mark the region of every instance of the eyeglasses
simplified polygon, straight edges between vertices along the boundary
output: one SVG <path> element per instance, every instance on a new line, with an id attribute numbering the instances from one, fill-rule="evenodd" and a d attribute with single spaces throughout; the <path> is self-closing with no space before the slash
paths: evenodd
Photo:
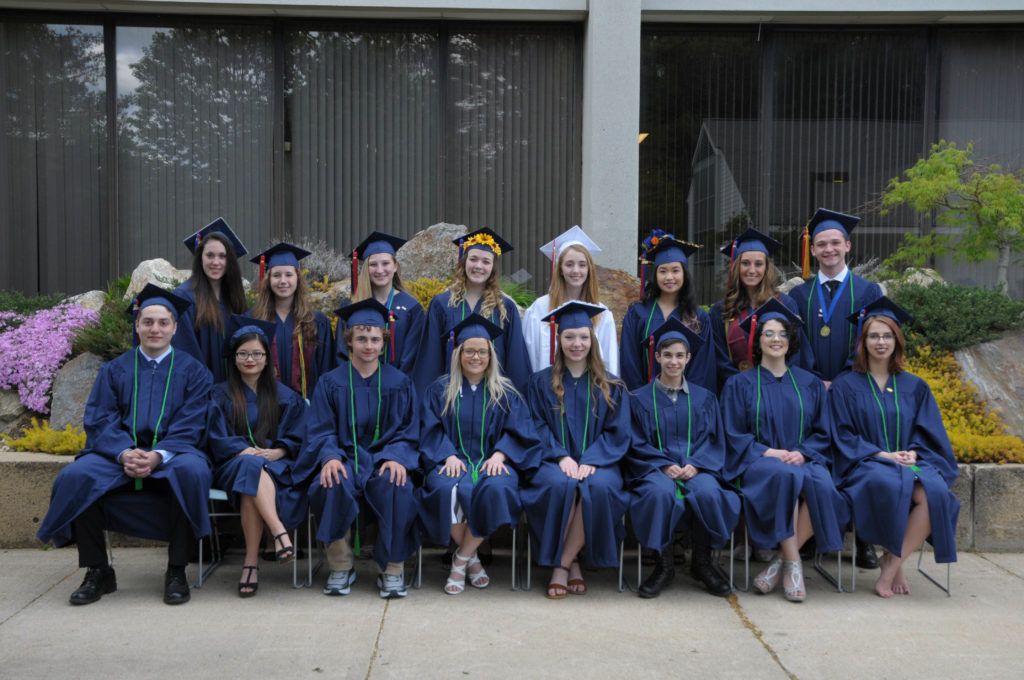
<path id="1" fill-rule="evenodd" d="M 234 353 L 237 360 L 247 360 L 251 359 L 258 362 L 263 360 L 267 356 L 265 352 L 261 351 L 247 351 L 241 350 Z"/>
<path id="2" fill-rule="evenodd" d="M 879 334 L 877 333 L 870 333 L 867 337 L 870 342 L 883 342 L 888 343 L 894 341 L 895 337 L 894 334 L 890 333 Z"/>
<path id="3" fill-rule="evenodd" d="M 478 357 L 482 358 L 486 358 L 490 355 L 490 350 L 486 348 L 482 349 L 475 349 L 463 348 L 462 353 L 469 358 L 473 358 Z"/>
<path id="4" fill-rule="evenodd" d="M 788 340 L 788 333 L 785 331 L 764 331 L 761 336 L 768 339 L 773 339 L 777 337 L 783 340 Z"/>

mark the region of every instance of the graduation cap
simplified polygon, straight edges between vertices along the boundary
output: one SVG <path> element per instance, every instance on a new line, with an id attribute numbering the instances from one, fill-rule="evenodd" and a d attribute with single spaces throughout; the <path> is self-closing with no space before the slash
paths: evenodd
<path id="1" fill-rule="evenodd" d="M 239 314 L 232 314 L 227 324 L 227 335 L 229 342 L 224 344 L 222 352 L 225 357 L 232 355 L 231 346 L 242 336 L 249 334 L 257 334 L 263 337 L 269 347 L 276 333 L 276 323 Z"/>
<path id="2" fill-rule="evenodd" d="M 139 292 L 128 307 L 126 313 L 134 320 L 138 312 L 147 307 L 154 305 L 162 305 L 170 311 L 175 320 L 192 305 L 190 301 L 151 283 L 147 283 L 145 287 Z"/>
<path id="3" fill-rule="evenodd" d="M 771 257 L 782 248 L 782 243 L 756 229 L 751 227 L 720 249 L 721 253 L 730 258 L 730 266 L 740 254 L 747 252 L 763 252 L 767 257 Z"/>
<path id="4" fill-rule="evenodd" d="M 701 246 L 683 241 L 668 235 L 659 239 L 645 254 L 645 259 L 656 267 L 670 263 L 679 262 L 684 265 L 688 264 L 688 258 L 694 254 Z"/>
<path id="5" fill-rule="evenodd" d="M 358 272 L 358 261 L 364 261 L 372 255 L 384 253 L 396 256 L 397 251 L 408 241 L 399 237 L 379 231 L 374 231 L 352 250 L 352 268 L 351 283 L 353 296 L 357 290 Z"/>
<path id="6" fill-rule="evenodd" d="M 914 317 L 903 308 L 889 298 L 883 296 L 855 313 L 848 316 L 847 319 L 851 324 L 856 323 L 857 327 L 856 337 L 859 337 L 864 323 L 872 317 L 877 316 L 883 316 L 893 320 L 900 327 L 912 321 Z"/>
<path id="7" fill-rule="evenodd" d="M 666 341 L 681 341 L 686 345 L 690 353 L 694 354 L 703 346 L 704 342 L 700 336 L 674 316 L 659 326 L 653 333 L 650 338 L 645 339 L 643 344 L 649 344 L 655 349 L 659 347 Z"/>
<path id="8" fill-rule="evenodd" d="M 311 252 L 287 242 L 280 242 L 260 253 L 249 261 L 260 266 L 260 279 L 262 283 L 264 272 L 275 266 L 293 266 L 298 268 L 298 261 L 308 256 Z"/>
<path id="9" fill-rule="evenodd" d="M 584 232 L 582 228 L 577 225 L 572 227 L 544 245 L 540 247 L 540 251 L 547 256 L 550 260 L 555 261 L 568 248 L 572 246 L 579 246 L 593 254 L 601 252 L 601 248 Z"/>
<path id="10" fill-rule="evenodd" d="M 511 245 L 489 227 L 483 227 L 468 234 L 455 238 L 452 242 L 459 247 L 459 259 L 461 260 L 466 251 L 474 248 L 484 250 L 492 253 L 497 257 L 514 249 Z"/>
<path id="11" fill-rule="evenodd" d="M 757 326 L 772 320 L 787 321 L 798 328 L 802 322 L 801 318 L 790 310 L 776 298 L 773 297 L 759 307 L 750 315 L 739 323 L 740 328 L 748 335 L 748 357 L 753 357 L 753 345 Z"/>
<path id="12" fill-rule="evenodd" d="M 843 233 L 846 240 L 862 218 L 822 208 L 818 208 L 812 216 L 803 230 L 802 239 L 802 278 L 810 278 L 810 244 L 814 236 L 823 231 L 836 229 Z"/>
<path id="13" fill-rule="evenodd" d="M 222 217 L 219 217 L 195 233 L 185 238 L 183 242 L 186 247 L 194 254 L 202 240 L 208 235 L 212 233 L 219 233 L 225 237 L 232 246 L 236 256 L 241 257 L 247 254 L 247 250 L 238 237 Z"/>
<path id="14" fill-rule="evenodd" d="M 500 337 L 504 331 L 501 327 L 495 324 L 485 317 L 474 312 L 451 329 L 450 333 L 454 338 L 456 344 L 461 344 L 469 339 L 480 338 L 493 341 Z"/>
<path id="15" fill-rule="evenodd" d="M 348 327 L 359 325 L 384 328 L 388 326 L 390 321 L 390 312 L 387 307 L 372 297 L 361 301 L 349 304 L 336 310 L 336 313 Z"/>
<path id="16" fill-rule="evenodd" d="M 563 304 L 542 318 L 542 321 L 554 322 L 560 331 L 580 328 L 592 328 L 593 324 L 590 318 L 604 311 L 605 307 L 574 300 Z"/>

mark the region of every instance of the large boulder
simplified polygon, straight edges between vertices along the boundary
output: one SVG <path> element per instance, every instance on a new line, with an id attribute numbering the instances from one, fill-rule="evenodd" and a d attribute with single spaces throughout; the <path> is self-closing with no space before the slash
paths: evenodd
<path id="1" fill-rule="evenodd" d="M 103 361 L 100 357 L 90 353 L 85 353 L 66 363 L 58 372 L 53 384 L 51 405 L 50 424 L 53 429 L 59 430 L 70 424 L 76 428 L 82 429 L 85 405 Z"/>
<path id="2" fill-rule="evenodd" d="M 93 290 L 70 297 L 67 301 L 76 304 L 93 311 L 99 312 L 104 305 L 106 297 L 104 292 L 99 290 Z"/>
<path id="3" fill-rule="evenodd" d="M 152 283 L 164 289 L 171 290 L 189 278 L 192 270 L 181 270 L 174 267 L 167 260 L 159 259 L 141 261 L 132 274 L 130 283 L 124 297 L 125 302 L 132 300 L 148 283 Z"/>
<path id="4" fill-rule="evenodd" d="M 1008 433 L 1024 438 L 1024 411 L 1020 408 L 1024 400 L 1024 366 L 1019 362 L 1024 353 L 1024 330 L 1006 332 L 996 340 L 971 346 L 957 351 L 955 356 L 963 371 L 964 377 L 976 386 L 981 396 L 987 400 L 989 406 L 999 413 L 1007 427 Z"/>
<path id="5" fill-rule="evenodd" d="M 796 276 L 785 281 L 777 287 L 780 293 L 787 294 L 793 289 L 803 283 L 804 279 L 800 276 Z"/>
<path id="6" fill-rule="evenodd" d="M 343 299 L 347 297 L 350 291 L 350 279 L 347 278 L 341 281 L 331 282 L 324 291 L 320 285 L 316 288 L 311 288 L 310 293 L 310 303 L 314 310 L 319 311 L 327 315 L 333 315 L 335 310 L 339 307 Z"/>
<path id="7" fill-rule="evenodd" d="M 639 298 L 640 290 L 639 278 L 620 270 L 608 268 L 595 264 L 595 272 L 597 277 L 601 302 L 607 306 L 612 313 L 616 321 L 617 331 L 621 333 L 622 322 L 629 306 Z"/>
<path id="8" fill-rule="evenodd" d="M 0 434 L 5 434 L 20 437 L 22 429 L 30 424 L 33 413 L 23 405 L 16 389 L 11 390 L 0 390 Z"/>
<path id="9" fill-rule="evenodd" d="M 442 223 L 438 223 L 414 235 L 398 252 L 397 257 L 401 267 L 401 276 L 404 281 L 412 281 L 421 278 L 433 278 L 443 280 L 449 276 L 457 263 L 458 251 L 452 244 L 452 240 L 467 233 L 467 226 Z"/>

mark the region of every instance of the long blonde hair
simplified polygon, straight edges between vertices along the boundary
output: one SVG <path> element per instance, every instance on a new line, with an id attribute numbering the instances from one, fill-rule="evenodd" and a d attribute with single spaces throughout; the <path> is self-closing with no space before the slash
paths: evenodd
<path id="1" fill-rule="evenodd" d="M 508 313 L 502 301 L 504 296 L 499 283 L 500 278 L 498 256 L 492 252 L 494 259 L 491 275 L 486 280 L 479 315 L 489 318 L 494 311 L 498 311 L 501 327 L 507 321 Z M 448 303 L 448 307 L 456 307 L 465 300 L 467 280 L 466 271 L 466 260 L 469 249 L 457 263 L 452 284 L 449 289 L 451 294 Z"/>
<path id="2" fill-rule="evenodd" d="M 297 288 L 292 300 L 292 312 L 295 319 L 294 338 L 301 336 L 312 347 L 317 343 L 317 330 L 312 309 L 309 298 L 309 287 L 300 269 L 294 266 L 297 274 Z M 259 287 L 258 298 L 252 310 L 252 317 L 272 322 L 276 321 L 275 296 L 270 285 L 270 271 L 269 269 Z M 290 265 L 276 265 L 280 266 L 292 266 Z"/>
<path id="3" fill-rule="evenodd" d="M 770 299 L 778 296 L 778 271 L 769 256 L 765 255 L 766 261 L 765 273 L 755 292 L 754 299 L 749 299 L 746 287 L 740 280 L 740 268 L 738 260 L 732 264 L 729 270 L 723 300 L 723 319 L 730 319 L 739 318 L 740 314 L 749 308 L 757 309 Z"/>
<path id="4" fill-rule="evenodd" d="M 372 290 L 372 284 L 370 280 L 369 275 L 366 258 L 362 262 L 359 268 L 357 276 L 357 291 L 350 296 L 351 303 L 358 302 L 369 298 L 373 295 Z M 399 262 L 395 256 L 389 253 L 385 253 L 391 255 L 395 265 L 395 270 L 392 280 L 392 287 L 396 290 L 405 292 L 405 289 L 400 277 L 401 267 Z"/>
<path id="5" fill-rule="evenodd" d="M 567 296 L 567 286 L 562 271 L 562 265 L 565 257 L 571 249 L 582 254 L 587 262 L 588 274 L 580 294 L 579 301 L 591 304 L 600 304 L 600 297 L 598 281 L 594 270 L 595 266 L 590 252 L 581 245 L 574 244 L 567 247 L 558 255 L 555 267 L 556 271 L 549 288 L 549 311 L 557 308 L 569 300 Z"/>
<path id="6" fill-rule="evenodd" d="M 600 390 L 607 405 L 611 408 L 615 408 L 616 404 L 611 395 L 612 387 L 625 385 L 622 381 L 617 379 L 608 377 L 601 355 L 599 343 L 593 328 L 589 328 L 591 339 L 591 346 L 587 358 L 587 368 L 592 379 L 592 384 Z M 551 388 L 559 403 L 559 409 L 564 410 L 564 389 L 562 381 L 566 367 L 560 337 L 551 373 Z"/>
<path id="7" fill-rule="evenodd" d="M 490 352 L 488 365 L 483 379 L 494 403 L 505 411 L 509 412 L 509 394 L 519 394 L 510 380 L 502 374 L 493 341 L 488 340 L 488 348 Z M 455 407 L 456 400 L 460 396 L 463 380 L 460 358 L 462 349 L 465 341 L 454 348 L 451 356 L 448 383 L 445 390 L 445 397 L 442 415 L 450 413 Z"/>

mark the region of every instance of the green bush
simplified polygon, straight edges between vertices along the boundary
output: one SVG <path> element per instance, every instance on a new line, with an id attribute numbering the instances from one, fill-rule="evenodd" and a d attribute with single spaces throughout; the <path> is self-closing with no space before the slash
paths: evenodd
<path id="1" fill-rule="evenodd" d="M 502 291 L 516 302 L 520 307 L 527 308 L 535 301 L 538 296 L 533 291 L 521 284 L 516 283 L 510 280 L 502 278 L 501 283 Z"/>
<path id="2" fill-rule="evenodd" d="M 41 310 L 53 308 L 66 298 L 63 294 L 28 296 L 19 291 L 9 290 L 0 290 L 0 311 L 12 312 L 27 317 Z"/>
<path id="3" fill-rule="evenodd" d="M 43 420 L 41 425 L 36 418 L 31 418 L 31 426 L 22 428 L 22 438 L 15 438 L 5 434 L 0 435 L 6 445 L 17 451 L 24 451 L 48 453 L 63 455 L 75 455 L 84 448 L 86 440 L 86 434 L 69 424 L 62 430 L 55 430 L 50 427 L 48 420 Z"/>
<path id="4" fill-rule="evenodd" d="M 963 347 L 993 339 L 998 332 L 1023 325 L 1024 301 L 1009 299 L 998 290 L 966 287 L 948 283 L 936 283 L 928 286 L 905 284 L 894 291 L 893 299 L 916 317 L 907 329 L 908 348 L 912 356 L 921 345 L 930 345 L 937 350 L 954 351 Z"/>
<path id="5" fill-rule="evenodd" d="M 100 311 L 100 317 L 97 323 L 79 331 L 72 348 L 73 357 L 88 352 L 99 356 L 105 361 L 113 359 L 132 348 L 132 333 L 131 320 L 125 312 L 127 305 L 123 298 L 130 282 L 130 275 L 126 275 L 108 285 L 105 302 Z"/>

